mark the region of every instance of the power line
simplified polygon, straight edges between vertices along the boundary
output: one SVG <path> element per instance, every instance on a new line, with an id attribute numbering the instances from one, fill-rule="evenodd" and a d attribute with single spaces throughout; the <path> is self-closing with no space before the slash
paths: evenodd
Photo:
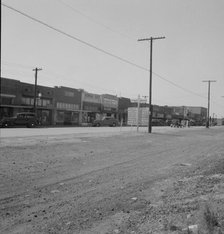
<path id="1" fill-rule="evenodd" d="M 59 2 L 69 8 L 73 11 L 77 13 L 87 19 L 91 22 L 96 24 L 114 33 L 119 34 L 119 35 L 129 39 L 133 39 L 132 40 L 134 39 L 130 37 L 130 36 L 126 34 L 113 29 L 113 28 L 110 27 L 100 22 L 99 22 L 93 18 L 85 14 L 79 10 L 78 10 L 72 6 L 66 3 L 61 0 L 56 0 Z"/>
<path id="2" fill-rule="evenodd" d="M 179 85 L 173 82 L 158 74 L 159 73 L 152 72 L 153 74 L 162 80 L 163 80 L 172 85 L 186 92 L 202 98 L 204 99 L 208 98 L 206 97 L 201 95 L 194 92 Z M 31 64 L 30 66 L 16 63 L 12 62 L 4 61 L 2 61 L 2 64 L 8 66 L 16 66 L 20 67 L 24 69 L 28 69 L 32 68 Z M 77 82 L 82 83 L 94 88 L 100 88 L 101 90 L 110 91 L 108 90 L 110 89 L 104 89 L 101 87 L 94 86 L 91 84 L 89 84 L 76 80 Z M 64 75 L 54 74 L 55 75 L 62 77 Z M 137 95 L 137 93 L 131 95 L 135 96 Z M 221 105 L 217 103 L 219 106 L 223 106 Z M 48 73 L 52 73 L 52 74 L 54 73 L 50 72 Z M 115 91 L 110 90 L 111 91 L 113 92 Z M 213 101 L 212 101 L 212 102 L 216 103 Z M 15 72 L 14 74 L 16 74 Z M 45 72 L 46 74 L 46 71 Z"/>
<path id="3" fill-rule="evenodd" d="M 14 8 L 3 3 L 2 4 L 2 5 L 9 9 L 10 9 L 32 20 L 49 28 L 72 39 L 73 39 L 85 45 L 103 53 L 115 58 L 126 63 L 141 69 L 147 71 L 149 70 L 145 68 L 119 56 L 113 54 L 109 52 L 94 45 L 90 44 L 90 43 L 78 38 L 67 33 L 48 24 L 27 14 L 21 11 Z"/>
<path id="4" fill-rule="evenodd" d="M 24 16 L 30 19 L 55 31 L 61 34 L 77 41 L 87 46 L 105 54 L 112 57 L 117 59 L 123 62 L 138 68 L 145 71 L 149 72 L 149 69 L 146 68 L 130 61 L 119 56 L 113 54 L 107 51 L 89 43 L 76 37 L 69 34 L 46 23 L 27 14 L 8 5 L 4 3 L 1 3 L 3 6 Z M 203 98 L 206 98 L 183 87 L 173 82 L 154 72 L 151 72 L 155 75 L 161 79 L 173 85 L 174 86 L 183 90 L 186 92 L 190 93 Z"/>
<path id="5" fill-rule="evenodd" d="M 196 93 L 177 84 L 169 80 L 158 74 L 154 72 L 151 72 L 158 77 L 159 78 L 160 78 L 165 81 L 178 88 L 183 90 L 184 91 L 192 94 L 202 98 L 206 98 L 206 97 Z"/>
<path id="6" fill-rule="evenodd" d="M 115 90 L 105 88 L 98 86 L 86 82 L 80 81 L 82 80 L 73 79 L 74 82 L 87 86 L 91 88 L 101 90 L 101 92 L 109 92 L 114 94 L 120 93 L 114 89 Z M 46 68 L 44 74 L 42 74 L 42 78 L 43 77 L 47 78 L 48 81 L 50 78 L 54 78 L 54 80 L 61 80 L 62 76 L 64 81 L 65 79 L 66 81 L 66 76 L 62 74 L 56 73 L 51 70 L 47 69 Z M 10 66 L 20 67 L 24 69 L 27 73 L 29 69 L 30 71 L 30 68 L 34 68 L 32 66 L 24 65 L 16 63 L 6 61 L 2 61 L 3 65 Z M 16 71 L 18 72 L 6 72 L 13 75 L 17 75 L 17 77 L 19 72 L 20 74 L 20 71 Z M 137 94 L 138 93 L 133 94 L 129 93 L 130 95 L 135 97 Z M 16 70 L 18 70 L 17 67 Z M 21 74 L 22 76 L 22 73 Z M 49 75 L 46 75 L 47 74 Z"/>
<path id="7" fill-rule="evenodd" d="M 66 78 L 63 74 L 58 74 L 54 72 L 47 70 L 45 70 L 45 73 L 41 75 L 49 80 L 49 77 L 52 78 L 54 77 L 54 80 L 61 80 L 62 77 Z M 81 84 L 83 84 L 91 88 L 98 89 L 104 92 L 108 92 L 115 93 L 118 91 L 108 89 L 93 85 L 89 83 L 86 83 L 82 81 L 73 79 L 73 81 L 75 81 Z M 6 61 L 2 61 L 3 65 L 4 63 L 8 63 L 9 66 L 19 66 L 22 68 L 26 69 L 27 72 L 27 69 L 34 68 L 30 65 L 31 66 Z M 18 71 L 14 72 L 10 71 L 11 72 L 6 72 L 13 76 L 15 76 L 14 75 L 18 77 L 18 72 L 21 76 L 21 78 L 24 78 L 24 74 L 22 72 Z M 223 108 L 224 106 L 224 105 L 213 100 L 211 100 L 212 103 L 218 106 Z M 203 98 L 206 98 L 207 100 L 207 97 L 201 96 L 200 95 L 190 91 L 190 90 L 188 91 L 187 89 L 183 91 L 185 91 L 191 94 L 193 94 Z M 135 97 L 138 95 L 137 93 L 133 94 L 135 93 L 126 92 L 126 96 L 130 96 Z M 181 89 L 182 89 L 181 85 L 180 87 L 176 86 Z M 47 72 L 50 75 L 46 75 Z M 2 77 L 8 77 L 3 75 Z M 167 101 L 166 99 L 166 103 L 170 103 Z M 170 83 L 168 79 L 167 82 L 169 82 Z M 175 85 L 176 87 L 175 83 L 172 85 Z M 157 75 L 159 76 L 160 75 L 156 74 Z M 53 74 L 54 76 L 52 76 Z M 157 100 L 159 100 L 158 98 Z M 170 104 L 171 106 L 171 103 Z"/>
<path id="8" fill-rule="evenodd" d="M 3 65 L 9 66 L 13 65 L 14 66 L 20 67 L 26 69 L 30 69 L 34 67 L 30 66 L 29 66 L 16 63 L 12 62 L 5 61 L 1 61 Z"/>

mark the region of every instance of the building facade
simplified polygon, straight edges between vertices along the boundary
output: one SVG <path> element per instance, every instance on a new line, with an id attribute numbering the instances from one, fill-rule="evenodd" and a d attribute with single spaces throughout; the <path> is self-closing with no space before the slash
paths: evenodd
<path id="1" fill-rule="evenodd" d="M 1 83 L 0 102 L 0 119 L 2 119 L 4 117 L 9 117 L 15 115 L 20 109 L 19 110 L 21 103 L 21 90 L 20 81 L 11 79 L 1 78 Z"/>
<path id="2" fill-rule="evenodd" d="M 152 117 L 152 125 L 169 125 L 173 121 L 181 123 L 181 121 L 189 121 L 194 125 L 205 125 L 207 109 L 203 107 L 177 106 L 173 107 L 163 106 L 153 105 L 152 110 L 153 108 Z M 137 118 L 140 125 L 144 126 L 148 125 L 149 109 L 148 107 L 141 107 L 141 105 L 140 104 L 139 111 L 137 107 L 129 107 L 128 110 L 128 125 L 133 125 L 137 123 Z"/>
<path id="3" fill-rule="evenodd" d="M 80 121 L 82 125 L 91 125 L 95 119 L 99 119 L 102 107 L 102 100 L 101 96 L 97 94 L 89 93 L 83 90 L 82 93 L 82 117 Z"/>
<path id="4" fill-rule="evenodd" d="M 5 78 L 1 78 L 1 96 L 0 118 L 6 117 L 10 117 L 20 112 L 34 112 L 34 95 L 35 89 L 34 85 L 28 83 L 24 83 L 19 81 Z M 37 115 L 42 125 L 49 125 L 53 124 L 52 114 L 54 109 L 54 89 L 49 87 L 37 86 L 36 109 Z"/>
<path id="5" fill-rule="evenodd" d="M 73 125 L 78 126 L 80 122 L 81 108 L 81 99 L 82 91 L 83 90 L 66 87 L 62 87 L 64 86 L 59 87 L 55 86 L 57 87 L 54 87 L 54 104 L 55 102 L 54 109 L 54 124 L 59 125 Z"/>
<path id="6" fill-rule="evenodd" d="M 115 118 L 124 125 L 128 125 L 128 108 L 137 108 L 137 103 L 133 102 L 128 98 L 123 97 L 119 98 L 115 95 L 105 94 L 101 95 L 87 92 L 81 89 L 77 89 L 68 87 L 49 87 L 37 85 L 36 88 L 36 98 L 34 98 L 35 88 L 34 84 L 25 83 L 18 80 L 5 78 L 1 78 L 0 107 L 0 120 L 4 117 L 10 117 L 20 112 L 31 112 L 35 111 L 42 125 L 57 125 L 90 126 L 95 119 L 101 119 L 105 116 L 111 116 Z M 197 125 L 201 125 L 206 121 L 207 113 L 207 108 L 202 107 L 182 106 L 163 106 L 153 105 L 153 109 L 152 116 L 153 120 L 168 122 L 172 120 L 183 120 L 185 119 L 194 121 Z M 141 109 L 142 123 L 146 124 L 148 116 L 148 103 L 141 103 L 140 106 Z M 34 105 L 34 100 L 36 100 L 36 105 Z M 137 114 L 133 114 L 134 117 Z"/>
<path id="7" fill-rule="evenodd" d="M 102 110 L 101 112 L 102 116 L 111 116 L 115 118 L 118 118 L 118 97 L 113 95 L 107 94 L 103 94 L 102 96 L 101 94 L 102 102 Z"/>
<path id="8" fill-rule="evenodd" d="M 42 125 L 52 125 L 53 123 L 54 102 L 54 89 L 49 87 L 41 86 L 37 85 L 36 100 L 36 107 L 35 107 L 37 115 Z M 35 111 L 34 108 L 34 97 L 35 89 L 34 85 L 27 83 L 20 82 L 21 96 L 21 110 L 17 112 L 21 112 L 25 111 L 27 112 L 31 112 Z"/>

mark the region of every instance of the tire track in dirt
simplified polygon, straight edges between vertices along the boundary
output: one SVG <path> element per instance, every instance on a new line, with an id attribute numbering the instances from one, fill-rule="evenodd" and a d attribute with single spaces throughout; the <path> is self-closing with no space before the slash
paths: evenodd
<path id="1" fill-rule="evenodd" d="M 36 187 L 26 198 L 27 192 L 23 193 L 18 196 L 12 196 L 11 200 L 7 200 L 0 205 L 5 207 L 5 212 L 10 208 L 19 211 L 15 217 L 11 214 L 6 217 L 6 230 L 13 230 L 12 226 L 7 229 L 7 220 L 11 220 L 15 227 L 32 224 L 30 228 L 27 227 L 27 232 L 33 229 L 40 233 L 45 231 L 49 233 L 54 232 L 58 233 L 65 231 L 64 233 L 74 233 L 74 230 L 83 230 L 87 228 L 91 228 L 93 224 L 109 218 L 117 213 L 123 212 L 127 214 L 148 205 L 147 201 L 142 194 L 142 191 L 149 189 L 156 180 L 162 179 L 170 173 L 171 166 L 177 163 L 184 163 L 204 158 L 208 152 L 211 153 L 215 151 L 219 152 L 222 148 L 219 141 L 209 146 L 210 137 L 202 135 L 202 139 L 197 141 L 197 136 L 193 139 L 191 133 L 185 134 L 170 137 L 157 134 L 150 136 L 131 136 L 134 138 L 128 144 L 135 142 L 137 147 L 133 146 L 129 151 L 123 152 L 116 156 L 114 161 L 106 163 L 100 168 L 96 168 L 93 170 L 70 178 L 60 179 L 56 182 Z M 127 144 L 127 140 L 124 136 L 123 141 L 121 138 L 113 143 L 118 148 L 124 150 L 125 147 L 118 147 L 118 144 Z M 125 158 L 124 154 L 128 154 L 132 159 L 116 163 L 116 160 Z M 138 196 L 138 202 L 132 202 L 131 197 Z M 109 150 L 102 148 L 102 152 L 109 154 Z M 100 141 L 100 139 L 95 139 L 94 143 Z M 60 191 L 52 194 L 51 191 L 56 191 Z M 116 149 L 114 154 L 118 153 L 118 149 Z M 86 145 L 91 148 L 91 143 Z M 64 144 L 67 148 L 70 144 Z M 189 148 L 189 143 L 193 144 Z M 139 152 L 137 155 L 135 149 Z M 111 155 L 106 157 L 110 159 Z M 28 208 L 26 202 L 30 206 Z M 99 156 L 98 160 L 102 159 Z"/>

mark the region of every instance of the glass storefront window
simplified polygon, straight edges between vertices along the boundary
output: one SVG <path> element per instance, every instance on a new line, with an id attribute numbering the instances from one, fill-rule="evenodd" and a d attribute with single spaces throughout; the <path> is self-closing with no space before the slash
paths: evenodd
<path id="1" fill-rule="evenodd" d="M 57 108 L 59 109 L 74 110 L 78 110 L 79 109 L 79 105 L 77 104 L 65 103 L 57 102 Z"/>
<path id="2" fill-rule="evenodd" d="M 40 99 L 36 99 L 37 106 L 41 106 L 41 104 L 42 100 Z"/>
<path id="3" fill-rule="evenodd" d="M 64 120 L 64 112 L 60 111 L 57 111 L 57 116 L 56 117 L 58 122 L 63 122 Z"/>
<path id="4" fill-rule="evenodd" d="M 31 105 L 31 98 L 27 97 L 22 97 L 22 104 L 27 105 Z"/>
<path id="5" fill-rule="evenodd" d="M 72 114 L 71 121 L 75 123 L 78 123 L 79 121 L 79 115 L 80 114 L 76 113 L 73 112 Z"/>

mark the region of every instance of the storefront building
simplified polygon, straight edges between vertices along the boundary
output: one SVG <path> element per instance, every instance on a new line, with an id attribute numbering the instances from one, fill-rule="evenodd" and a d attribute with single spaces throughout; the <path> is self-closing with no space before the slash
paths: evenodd
<path id="1" fill-rule="evenodd" d="M 118 97 L 113 95 L 106 94 L 102 94 L 104 95 L 101 95 L 102 99 L 102 117 L 105 116 L 109 116 L 113 117 L 117 119 L 118 117 Z"/>
<path id="2" fill-rule="evenodd" d="M 4 117 L 11 117 L 15 115 L 19 110 L 19 108 L 21 104 L 21 88 L 20 81 L 18 80 L 9 79 L 5 78 L 1 78 L 1 83 L 0 102 L 0 119 L 2 119 Z"/>
<path id="3" fill-rule="evenodd" d="M 101 96 L 97 94 L 89 93 L 83 90 L 82 93 L 82 117 L 81 121 L 82 125 L 91 125 L 95 119 L 99 119 L 101 114 L 102 104 L 102 100 Z"/>
<path id="4" fill-rule="evenodd" d="M 101 119 L 105 116 L 115 117 L 118 121 L 124 125 L 126 125 L 128 121 L 128 107 L 137 107 L 137 103 L 133 102 L 128 98 L 113 96 L 115 95 L 105 94 L 101 95 L 97 94 L 89 93 L 83 90 L 66 87 L 49 87 L 37 85 L 36 88 L 36 98 L 34 98 L 35 86 L 34 84 L 25 83 L 18 80 L 5 78 L 1 78 L 0 103 L 0 120 L 4 117 L 11 117 L 21 112 L 31 112 L 36 111 L 38 117 L 42 125 L 61 125 L 88 126 L 92 124 L 95 119 Z M 202 107 L 182 106 L 163 106 L 153 105 L 153 110 L 152 114 L 153 120 L 156 120 L 169 122 L 173 120 L 188 120 L 193 121 L 198 125 L 202 124 L 206 121 L 207 115 L 207 108 Z M 148 108 L 148 103 L 141 103 L 140 108 Z M 36 100 L 36 104 L 34 107 L 34 100 Z M 146 114 L 148 117 L 148 112 Z"/>
<path id="5" fill-rule="evenodd" d="M 55 103 L 54 120 L 54 124 L 59 125 L 73 125 L 78 126 L 81 113 L 81 97 L 82 91 L 83 90 L 66 87 L 56 87 L 58 86 L 54 87 Z"/>
<path id="6" fill-rule="evenodd" d="M 53 124 L 53 120 L 54 102 L 54 89 L 49 87 L 41 86 L 37 85 L 36 102 L 36 112 L 39 119 L 42 125 L 49 125 Z M 35 89 L 34 85 L 26 83 L 21 82 L 21 103 L 23 107 L 24 108 L 20 111 L 31 112 L 35 111 L 34 108 L 34 95 Z"/>
<path id="7" fill-rule="evenodd" d="M 5 78 L 1 78 L 1 118 L 6 117 L 10 117 L 14 116 L 18 113 L 23 112 L 34 112 L 34 90 L 35 86 L 31 84 L 21 82 L 17 80 L 9 79 Z M 42 124 L 43 125 L 51 125 L 52 123 L 53 102 L 54 96 L 53 89 L 48 87 L 41 86 L 37 86 L 36 106 L 36 110 L 37 116 Z"/>

